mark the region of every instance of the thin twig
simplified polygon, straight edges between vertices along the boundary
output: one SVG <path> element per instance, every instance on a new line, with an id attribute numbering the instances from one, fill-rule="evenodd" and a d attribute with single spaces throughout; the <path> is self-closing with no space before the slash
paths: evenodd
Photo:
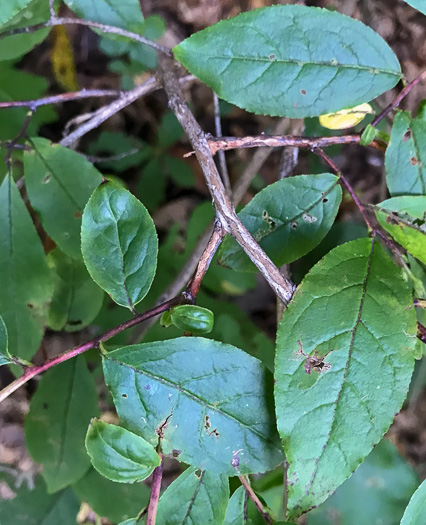
<path id="1" fill-rule="evenodd" d="M 147 516 L 146 525 L 155 525 L 156 521 L 157 512 L 159 499 L 160 495 L 163 471 L 163 457 L 160 452 L 161 464 L 154 469 L 153 475 L 151 491 L 149 503 L 147 512 Z"/>
<path id="2" fill-rule="evenodd" d="M 159 55 L 159 64 L 165 90 L 169 99 L 169 104 L 188 136 L 195 151 L 202 170 L 215 207 L 217 216 L 225 230 L 231 234 L 241 246 L 252 261 L 260 271 L 276 294 L 287 305 L 291 299 L 294 288 L 292 284 L 281 275 L 278 269 L 257 243 L 238 218 L 226 194 L 225 189 L 212 156 L 207 138 L 186 103 L 175 71 L 176 65 L 169 57 Z"/>
<path id="3" fill-rule="evenodd" d="M 49 10 L 51 18 L 52 19 L 53 19 L 57 16 L 56 15 L 54 8 L 54 1 L 56 0 L 49 0 Z"/>
<path id="4" fill-rule="evenodd" d="M 416 78 L 405 86 L 391 104 L 388 105 L 370 124 L 374 127 L 389 113 L 393 110 L 397 108 L 401 102 L 416 85 L 426 78 L 426 71 L 424 71 Z"/>
<path id="5" fill-rule="evenodd" d="M 92 163 L 105 163 L 110 162 L 119 161 L 134 155 L 142 150 L 140 148 L 136 147 L 129 150 L 115 155 L 105 156 L 96 156 L 79 153 Z"/>
<path id="6" fill-rule="evenodd" d="M 253 490 L 245 476 L 239 476 L 239 479 L 244 487 L 246 492 L 255 505 L 261 515 L 265 521 L 265 522 L 269 524 L 273 524 L 273 520 L 269 514 L 264 508 L 261 502 Z"/>
<path id="7" fill-rule="evenodd" d="M 98 347 L 100 343 L 105 341 L 111 338 L 127 329 L 136 325 L 144 321 L 160 314 L 174 306 L 186 300 L 186 295 L 182 294 L 159 305 L 143 313 L 136 315 L 131 319 L 116 326 L 108 330 L 104 333 L 87 342 L 61 354 L 47 361 L 43 365 L 27 367 L 22 376 L 17 379 L 0 391 L 0 403 L 15 391 L 34 377 L 39 374 L 44 372 L 57 365 L 75 357 L 85 352 L 90 349 Z"/>
<path id="8" fill-rule="evenodd" d="M 17 143 L 20 139 L 24 137 L 32 118 L 34 114 L 34 110 L 29 110 L 24 121 L 18 134 L 15 138 L 10 141 L 8 149 L 4 161 L 6 165 L 9 172 L 11 172 L 11 161 L 10 163 L 12 153 Z"/>
<path id="9" fill-rule="evenodd" d="M 289 464 L 287 460 L 284 460 L 283 467 L 284 470 L 283 475 L 283 521 L 286 521 L 288 510 L 288 502 L 289 498 L 288 489 L 288 474 Z"/>
<path id="10" fill-rule="evenodd" d="M 43 28 L 53 27 L 63 25 L 79 25 L 89 27 L 94 29 L 98 29 L 105 33 L 114 34 L 122 36 L 148 46 L 168 56 L 172 56 L 170 49 L 163 46 L 136 33 L 126 30 L 122 28 L 101 23 L 82 19 L 65 17 L 57 17 L 54 15 L 46 22 L 21 28 L 18 28 L 7 31 L 0 34 L 0 39 L 5 37 L 23 33 L 27 34 L 35 32 Z"/>
<path id="11" fill-rule="evenodd" d="M 230 200 L 232 203 L 232 193 L 228 170 L 226 162 L 225 153 L 222 149 L 218 153 L 220 172 L 225 189 Z M 214 113 L 215 129 L 215 133 L 218 138 L 222 138 L 222 130 L 220 113 L 219 98 L 215 92 L 213 92 Z"/>
<path id="12" fill-rule="evenodd" d="M 57 95 L 50 96 L 34 100 L 20 101 L 14 101 L 0 102 L 0 109 L 22 107 L 27 107 L 34 111 L 36 109 L 41 106 L 52 104 L 63 103 L 87 98 L 102 97 L 121 97 L 125 92 L 118 90 L 84 89 L 80 91 L 64 93 Z"/>

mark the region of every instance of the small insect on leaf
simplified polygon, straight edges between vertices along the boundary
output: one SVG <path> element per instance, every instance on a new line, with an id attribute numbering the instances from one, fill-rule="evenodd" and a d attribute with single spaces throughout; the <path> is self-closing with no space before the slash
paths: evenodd
<path id="1" fill-rule="evenodd" d="M 353 108 L 345 109 L 332 113 L 322 115 L 319 117 L 319 121 L 322 126 L 329 129 L 345 129 L 353 127 L 360 123 L 364 119 L 366 115 L 374 113 L 371 105 L 367 103 L 364 103 Z"/>

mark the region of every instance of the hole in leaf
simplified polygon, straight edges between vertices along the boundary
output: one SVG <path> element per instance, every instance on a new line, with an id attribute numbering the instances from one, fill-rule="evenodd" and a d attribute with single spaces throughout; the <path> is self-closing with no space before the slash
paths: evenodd
<path id="1" fill-rule="evenodd" d="M 123 393 L 121 394 L 122 398 L 127 399 L 128 397 L 129 396 L 125 393 Z"/>
<path id="2" fill-rule="evenodd" d="M 327 203 L 328 202 L 328 198 L 324 198 L 322 202 L 325 203 Z"/>
<path id="3" fill-rule="evenodd" d="M 200 479 L 202 475 L 202 471 L 199 469 L 197 469 L 194 473 L 196 477 Z"/>
<path id="4" fill-rule="evenodd" d="M 407 130 L 404 134 L 402 140 L 404 141 L 402 142 L 407 142 L 411 137 L 411 130 Z"/>
<path id="5" fill-rule="evenodd" d="M 51 178 L 51 174 L 49 173 L 48 172 L 42 180 L 43 185 L 44 184 L 48 184 L 50 182 Z"/>
<path id="6" fill-rule="evenodd" d="M 274 60 L 275 59 L 275 55 L 274 54 L 270 54 L 269 56 L 269 60 Z"/>
<path id="7" fill-rule="evenodd" d="M 296 230 L 298 226 L 297 222 L 292 222 L 290 225 L 291 229 Z"/>

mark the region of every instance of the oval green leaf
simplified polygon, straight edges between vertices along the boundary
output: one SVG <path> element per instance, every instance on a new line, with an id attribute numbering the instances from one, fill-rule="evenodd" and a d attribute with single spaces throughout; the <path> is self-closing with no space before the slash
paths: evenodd
<path id="1" fill-rule="evenodd" d="M 185 523 L 219 525 L 223 524 L 229 497 L 229 482 L 227 477 L 207 471 L 200 471 L 194 468 L 189 468 L 184 472 L 165 490 L 159 501 L 157 519 L 157 523 L 164 525 L 179 525 Z"/>
<path id="2" fill-rule="evenodd" d="M 139 200 L 121 186 L 112 182 L 107 182 L 95 190 L 84 211 L 82 224 L 81 239 L 83 257 L 88 270 L 94 281 L 109 294 L 116 303 L 134 311 L 134 306 L 144 298 L 150 287 L 154 277 L 157 263 L 158 241 L 154 224 L 147 210 Z"/>
<path id="3" fill-rule="evenodd" d="M 13 363 L 13 361 L 9 355 L 8 350 L 7 328 L 1 316 L 0 317 L 0 366 Z"/>
<path id="4" fill-rule="evenodd" d="M 82 259 L 73 259 L 62 253 L 59 249 L 55 249 L 47 256 L 47 261 L 54 274 L 53 278 L 54 284 L 54 292 L 48 315 L 47 323 L 50 328 L 57 331 L 64 330 L 71 332 L 80 330 L 90 324 L 95 318 L 102 307 L 104 292 L 91 278 Z"/>
<path id="5" fill-rule="evenodd" d="M 30 215 L 24 203 L 14 182 L 10 176 L 6 176 L 0 187 L 0 291 L 0 312 L 7 327 L 10 352 L 14 355 L 27 359 L 31 358 L 34 353 L 38 348 L 42 338 L 48 307 L 53 291 L 51 277 L 41 241 L 36 231 Z"/>
<path id="6" fill-rule="evenodd" d="M 245 488 L 241 486 L 235 491 L 229 501 L 225 516 L 224 525 L 245 525 L 244 510 L 246 502 L 246 493 Z"/>
<path id="7" fill-rule="evenodd" d="M 102 176 L 92 164 L 79 154 L 58 144 L 53 144 L 44 138 L 35 138 L 30 140 L 34 149 L 24 153 L 24 166 L 26 186 L 32 206 L 39 213 L 43 226 L 47 232 L 64 253 L 76 259 L 81 258 L 80 241 L 81 219 L 84 208 L 93 191 L 102 182 Z"/>
<path id="8" fill-rule="evenodd" d="M 376 215 L 382 227 L 391 234 L 393 238 L 411 254 L 426 265 L 426 196 L 403 196 L 392 198 L 380 203 L 376 209 Z"/>
<path id="9" fill-rule="evenodd" d="M 34 460 L 42 464 L 44 468 L 42 474 L 46 482 L 49 492 L 55 492 L 75 482 L 84 476 L 90 466 L 90 460 L 84 448 L 84 441 L 87 427 L 91 417 L 99 414 L 96 387 L 93 377 L 87 367 L 84 357 L 80 356 L 61 364 L 50 370 L 42 377 L 37 390 L 31 401 L 30 410 L 25 421 L 25 431 L 27 447 Z"/>
<path id="10" fill-rule="evenodd" d="M 425 523 L 426 521 L 426 481 L 423 482 L 413 495 L 405 511 L 400 525 L 411 525 Z"/>
<path id="11" fill-rule="evenodd" d="M 173 49 L 174 56 L 193 74 L 213 89 L 220 98 L 254 113 L 299 118 L 310 117 L 333 112 L 369 101 L 393 87 L 401 77 L 400 65 L 394 53 L 379 35 L 360 22 L 338 13 L 323 9 L 294 5 L 279 5 L 254 10 L 220 22 L 191 36 Z"/>
<path id="12" fill-rule="evenodd" d="M 413 119 L 409 112 L 400 112 L 395 117 L 392 129 L 389 145 L 386 151 L 385 158 L 386 178 L 389 191 L 392 196 L 405 195 L 426 195 L 426 121 L 419 118 Z"/>
<path id="13" fill-rule="evenodd" d="M 336 176 L 328 173 L 317 175 L 302 175 L 281 180 L 268 186 L 257 194 L 250 202 L 238 215 L 244 225 L 277 266 L 295 261 L 312 250 L 326 235 L 334 222 L 341 200 L 342 193 Z M 219 255 L 219 264 L 241 271 L 258 271 L 235 240 L 229 236 L 224 239 Z"/>
<path id="14" fill-rule="evenodd" d="M 413 370 L 416 335 L 416 317 L 409 288 L 402 278 L 400 271 L 386 255 L 382 247 L 369 239 L 360 239 L 335 248 L 311 270 L 298 289 L 281 322 L 277 336 L 275 374 L 275 396 L 278 427 L 290 467 L 288 473 L 290 514 L 293 518 L 321 503 L 354 471 L 386 431 L 405 399 Z"/>
<path id="15" fill-rule="evenodd" d="M 161 444 L 163 452 L 196 467 L 231 476 L 273 469 L 283 458 L 282 452 L 275 426 L 272 402 L 272 379 L 258 360 L 235 347 L 199 337 L 182 338 L 123 347 L 102 356 L 106 383 L 112 393 L 115 405 L 123 425 L 155 446 L 161 433 Z"/>
<path id="16" fill-rule="evenodd" d="M 214 324 L 214 315 L 212 311 L 195 305 L 182 305 L 171 309 L 170 312 L 171 322 L 178 328 L 190 332 L 193 334 L 198 335 L 211 332 Z"/>
<path id="17" fill-rule="evenodd" d="M 142 438 L 123 428 L 94 419 L 90 424 L 86 437 L 86 449 L 96 470 L 102 475 L 112 481 L 126 483 L 142 481 L 148 477 L 161 462 L 160 458 L 152 446 Z"/>

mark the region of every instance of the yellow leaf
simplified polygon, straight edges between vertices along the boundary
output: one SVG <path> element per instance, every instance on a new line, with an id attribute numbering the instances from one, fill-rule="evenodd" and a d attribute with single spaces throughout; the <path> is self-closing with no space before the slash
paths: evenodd
<path id="1" fill-rule="evenodd" d="M 52 67 L 54 76 L 59 85 L 68 91 L 78 91 L 78 86 L 74 58 L 72 47 L 65 28 L 64 26 L 57 26 L 53 28 L 53 44 L 51 52 Z"/>
<path id="2" fill-rule="evenodd" d="M 367 114 L 374 113 L 372 108 L 369 103 L 364 103 L 355 107 L 328 114 L 322 115 L 319 117 L 319 121 L 322 126 L 329 129 L 344 129 L 353 127 L 360 123 L 364 119 Z"/>

